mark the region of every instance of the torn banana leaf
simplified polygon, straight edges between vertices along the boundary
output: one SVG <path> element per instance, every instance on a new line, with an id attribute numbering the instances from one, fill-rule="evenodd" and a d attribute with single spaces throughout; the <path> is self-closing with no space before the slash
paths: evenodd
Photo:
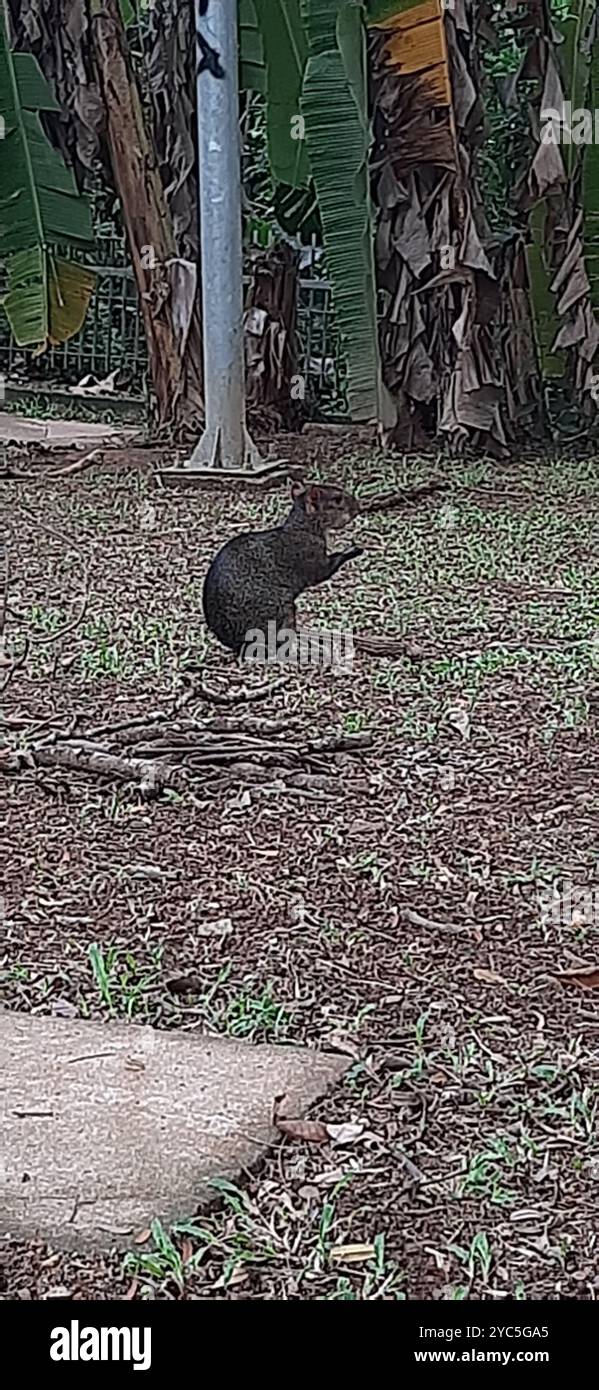
<path id="1" fill-rule="evenodd" d="M 336 324 L 342 340 L 347 362 L 347 392 L 352 421 L 377 420 L 381 399 L 381 380 L 377 325 L 372 210 L 370 201 L 368 163 L 370 132 L 366 92 L 366 51 L 361 6 L 338 0 L 303 0 L 302 10 L 310 47 L 302 94 L 302 112 L 305 118 L 307 145 L 321 217 L 328 272 L 332 287 Z"/>
<path id="2" fill-rule="evenodd" d="M 387 36 L 382 58 L 384 66 L 396 72 L 398 76 L 405 77 L 418 74 L 420 88 L 427 91 L 430 106 L 452 106 L 452 98 L 444 20 L 440 0 L 390 0 L 386 4 L 369 5 L 367 24 L 383 32 Z"/>

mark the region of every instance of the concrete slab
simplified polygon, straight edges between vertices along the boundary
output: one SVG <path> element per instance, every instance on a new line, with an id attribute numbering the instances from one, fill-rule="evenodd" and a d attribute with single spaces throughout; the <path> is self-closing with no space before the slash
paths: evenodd
<path id="1" fill-rule="evenodd" d="M 143 432 L 137 428 L 126 429 L 121 425 L 111 425 L 106 423 L 56 419 L 40 420 L 5 411 L 0 411 L 0 444 L 38 444 L 42 447 L 53 448 L 59 447 L 96 446 L 104 442 L 113 443 L 116 438 L 140 438 Z"/>
<path id="2" fill-rule="evenodd" d="M 0 1229 L 29 1238 L 39 1236 L 61 1246 L 98 1249 L 123 1248 L 156 1217 L 166 1225 L 189 1217 L 215 1196 L 207 1181 L 216 1176 L 234 1178 L 261 1159 L 273 1137 L 272 1114 L 275 1097 L 286 1095 L 285 1114 L 298 1116 L 344 1074 L 351 1060 L 304 1049 L 250 1044 L 136 1026 L 42 1018 L 0 1011 Z"/>

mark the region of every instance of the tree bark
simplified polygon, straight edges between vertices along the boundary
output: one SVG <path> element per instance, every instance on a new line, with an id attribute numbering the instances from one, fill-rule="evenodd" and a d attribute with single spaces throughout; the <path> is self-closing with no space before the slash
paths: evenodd
<path id="1" fill-rule="evenodd" d="M 47 118 L 53 139 L 63 151 L 81 189 L 97 182 L 99 165 L 106 185 L 112 184 L 119 197 L 138 289 L 147 346 L 156 425 L 176 440 L 190 434 L 195 440 L 203 424 L 202 335 L 199 291 L 196 294 L 197 258 L 187 244 L 178 251 L 172 211 L 167 206 L 154 140 L 146 125 L 138 84 L 132 69 L 118 0 L 8 0 L 13 46 L 34 54 L 61 105 L 61 115 Z"/>
<path id="2" fill-rule="evenodd" d="M 176 438 L 198 434 L 203 422 L 202 371 L 202 337 L 196 264 L 178 258 L 174 233 L 155 156 L 145 124 L 139 91 L 128 60 L 126 39 L 117 0 L 102 0 L 101 10 L 92 5 L 91 45 L 106 116 L 106 133 L 115 187 L 120 199 L 143 316 L 156 409 L 156 426 Z"/>

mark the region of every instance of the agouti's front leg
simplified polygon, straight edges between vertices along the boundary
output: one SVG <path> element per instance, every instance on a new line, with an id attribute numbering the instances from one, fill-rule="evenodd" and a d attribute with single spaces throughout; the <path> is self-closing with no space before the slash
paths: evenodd
<path id="1" fill-rule="evenodd" d="M 324 550 L 316 555 L 303 560 L 301 570 L 303 582 L 298 592 L 303 592 L 307 589 L 318 586 L 332 578 L 339 568 L 349 560 L 363 554 L 363 549 L 357 546 L 344 551 L 327 554 Z"/>
<path id="2" fill-rule="evenodd" d="M 328 567 L 325 578 L 330 579 L 347 561 L 360 556 L 364 553 L 364 548 L 359 546 L 355 546 L 345 551 L 335 552 L 328 556 L 327 555 Z"/>

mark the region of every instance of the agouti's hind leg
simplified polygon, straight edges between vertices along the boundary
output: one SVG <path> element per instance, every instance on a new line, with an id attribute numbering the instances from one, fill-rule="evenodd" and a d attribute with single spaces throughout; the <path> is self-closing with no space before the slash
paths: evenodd
<path id="1" fill-rule="evenodd" d="M 270 616 L 263 630 L 257 626 L 252 641 L 244 643 L 237 653 L 239 663 L 242 667 L 251 664 L 286 663 L 295 659 L 297 640 L 296 636 L 297 618 L 295 604 L 291 605 Z"/>
<path id="2" fill-rule="evenodd" d="M 277 615 L 276 622 L 276 642 L 274 650 L 269 648 L 268 659 L 276 664 L 287 665 L 295 665 L 297 661 L 297 616 L 295 604 L 291 603 L 288 607 Z"/>

